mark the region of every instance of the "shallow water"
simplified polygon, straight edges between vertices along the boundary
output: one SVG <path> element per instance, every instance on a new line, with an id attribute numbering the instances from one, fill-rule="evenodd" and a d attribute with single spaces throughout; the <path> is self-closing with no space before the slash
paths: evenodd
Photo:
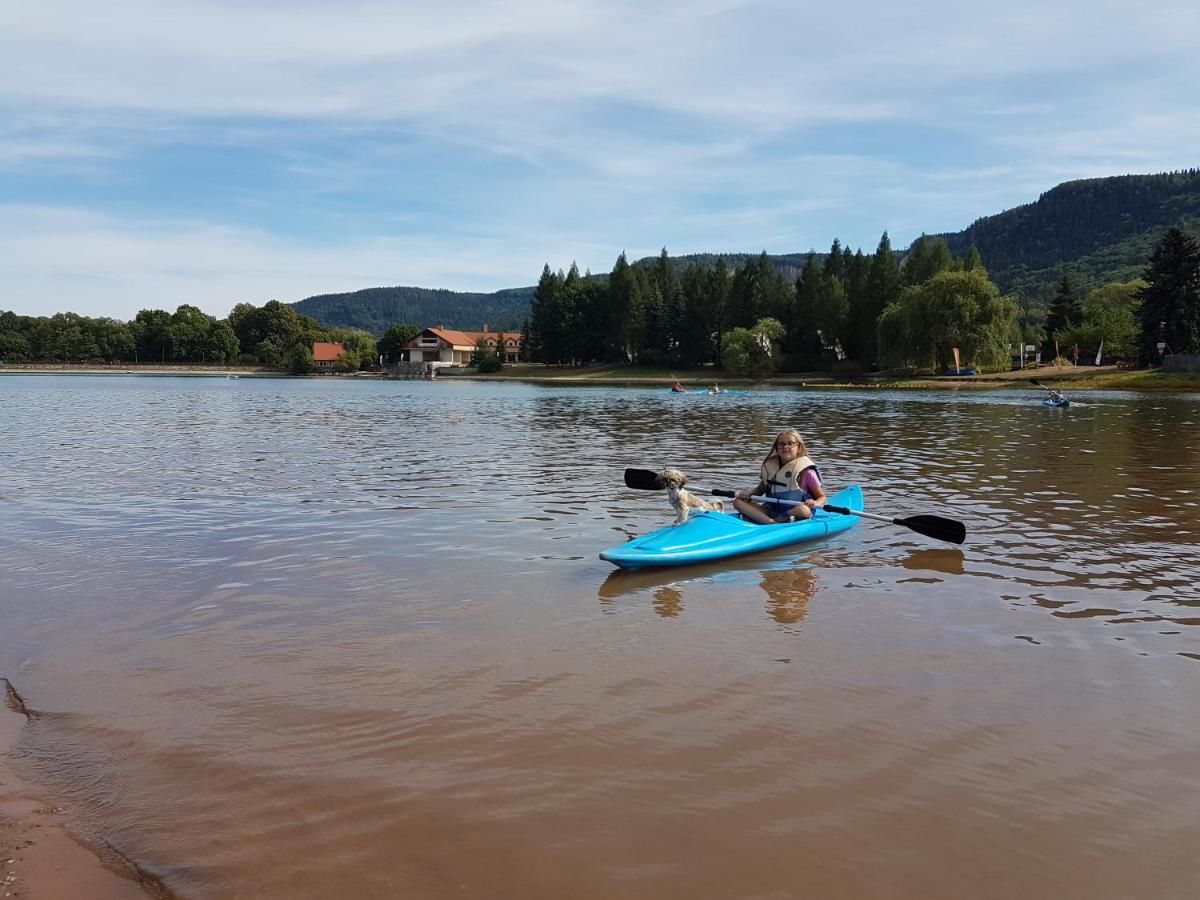
<path id="1" fill-rule="evenodd" d="M 77 829 L 131 857 L 183 897 L 644 898 L 1195 896 L 1200 890 L 1200 776 L 1200 397 L 1086 393 L 1067 409 L 1045 409 L 1037 392 L 757 391 L 738 396 L 673 395 L 660 389 L 367 381 L 15 376 L 0 378 L 0 670 L 39 712 L 19 748 L 18 769 L 68 804 Z M 870 510 L 898 516 L 932 512 L 966 522 L 967 544 L 945 545 L 899 527 L 867 521 L 830 540 L 711 566 L 648 573 L 617 573 L 597 552 L 671 520 L 664 496 L 622 487 L 622 468 L 677 465 L 700 487 L 749 487 L 774 432 L 798 424 L 829 485 L 862 482 Z"/>

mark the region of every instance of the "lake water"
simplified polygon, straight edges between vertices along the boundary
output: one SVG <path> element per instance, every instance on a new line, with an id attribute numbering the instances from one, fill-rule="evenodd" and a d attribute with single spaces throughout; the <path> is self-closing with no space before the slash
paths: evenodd
<path id="1" fill-rule="evenodd" d="M 1081 392 L 1069 409 L 1044 409 L 1037 391 L 762 390 L 734 397 L 674 396 L 664 389 L 330 379 L 11 376 L 0 378 L 0 671 L 41 715 L 26 728 L 15 766 L 65 806 L 78 832 L 119 850 L 185 898 L 529 898 L 1196 897 L 1200 878 L 1200 397 Z M 963 520 L 969 534 L 962 548 L 869 520 L 832 539 L 726 563 L 645 574 L 616 572 L 597 552 L 671 520 L 665 496 L 623 488 L 622 468 L 676 465 L 699 487 L 748 487 L 775 432 L 797 425 L 830 486 L 861 482 L 869 510 L 896 516 L 930 513 Z"/>

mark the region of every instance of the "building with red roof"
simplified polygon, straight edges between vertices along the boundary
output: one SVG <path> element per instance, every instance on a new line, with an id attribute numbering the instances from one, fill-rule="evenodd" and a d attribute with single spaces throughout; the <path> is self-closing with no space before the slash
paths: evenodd
<path id="1" fill-rule="evenodd" d="M 332 372 L 337 360 L 345 351 L 344 345 L 339 342 L 316 342 L 312 345 L 313 365 L 315 370 L 319 372 Z"/>
<path id="2" fill-rule="evenodd" d="M 490 331 L 485 323 L 482 331 L 464 331 L 448 329 L 441 327 L 424 329 L 404 346 L 408 362 L 435 362 L 452 365 L 466 365 L 470 363 L 480 341 L 488 348 L 500 353 L 504 362 L 514 362 L 518 360 L 522 335 L 519 331 L 503 332 Z"/>

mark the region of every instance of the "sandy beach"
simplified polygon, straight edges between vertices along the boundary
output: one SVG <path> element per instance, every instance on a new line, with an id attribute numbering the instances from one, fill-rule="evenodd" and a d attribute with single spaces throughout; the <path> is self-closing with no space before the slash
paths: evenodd
<path id="1" fill-rule="evenodd" d="M 0 897 L 27 900 L 74 900 L 85 897 L 91 900 L 144 900 L 148 897 L 169 897 L 168 893 L 138 883 L 136 872 L 127 877 L 112 870 L 93 852 L 74 839 L 64 825 L 64 809 L 43 797 L 16 776 L 10 763 L 10 756 L 18 744 L 28 718 L 24 713 L 16 711 L 14 698 L 10 694 L 0 706 Z M 2 687 L 8 693 L 6 681 Z"/>

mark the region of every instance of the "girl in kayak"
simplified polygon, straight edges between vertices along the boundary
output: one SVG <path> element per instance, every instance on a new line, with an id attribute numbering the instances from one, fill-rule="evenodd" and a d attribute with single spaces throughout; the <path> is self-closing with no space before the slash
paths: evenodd
<path id="1" fill-rule="evenodd" d="M 742 490 L 732 504 L 745 519 L 762 524 L 796 521 L 811 518 L 813 508 L 824 505 L 826 498 L 816 466 L 808 456 L 801 434 L 789 428 L 778 435 L 761 467 L 759 484 L 752 490 Z M 751 501 L 751 495 L 765 495 L 782 499 L 804 501 L 797 505 L 789 506 Z"/>

